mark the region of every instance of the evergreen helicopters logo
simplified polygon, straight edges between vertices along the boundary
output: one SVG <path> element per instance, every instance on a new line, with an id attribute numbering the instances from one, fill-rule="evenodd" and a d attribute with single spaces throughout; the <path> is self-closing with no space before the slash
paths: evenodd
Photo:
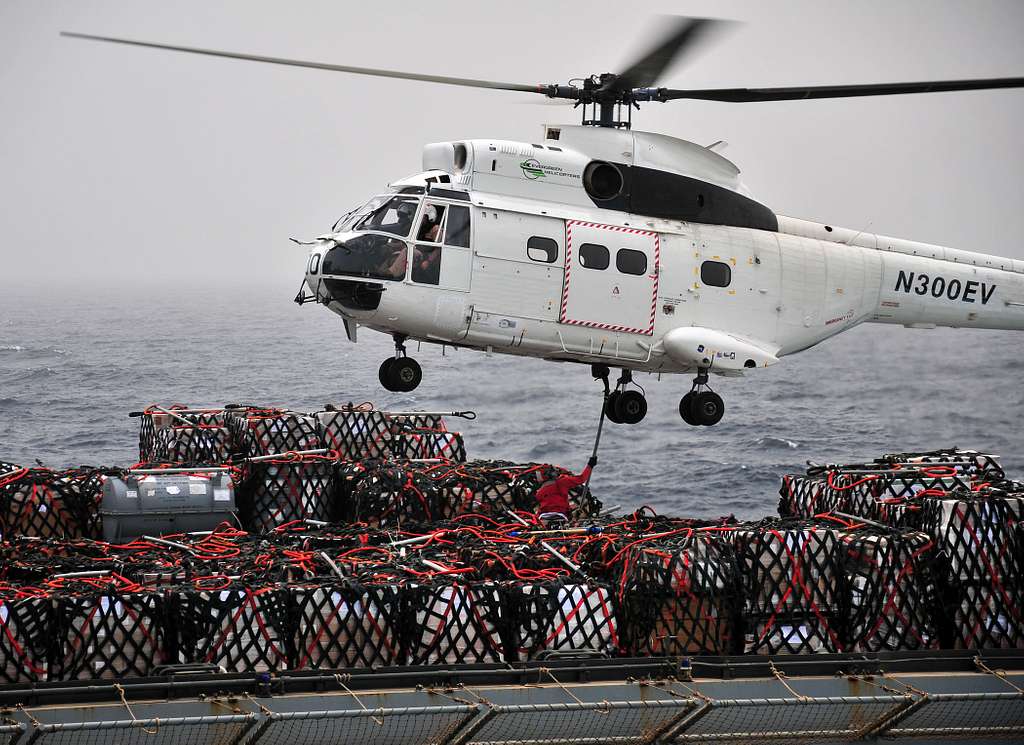
<path id="1" fill-rule="evenodd" d="M 568 172 L 557 166 L 541 164 L 536 158 L 530 158 L 522 161 L 519 165 L 525 177 L 531 180 L 535 180 L 549 176 L 559 176 L 574 179 L 579 179 L 581 175 Z"/>

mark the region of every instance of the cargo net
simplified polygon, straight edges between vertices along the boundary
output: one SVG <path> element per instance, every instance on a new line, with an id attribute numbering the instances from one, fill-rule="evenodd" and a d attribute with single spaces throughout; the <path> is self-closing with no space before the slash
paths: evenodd
<path id="1" fill-rule="evenodd" d="M 626 559 L 619 594 L 623 617 L 623 646 L 631 656 L 725 655 L 733 652 L 733 622 L 737 609 L 738 589 L 735 553 L 731 543 L 713 534 L 690 530 L 683 541 L 670 541 L 663 547 L 654 542 L 636 550 Z"/>
<path id="2" fill-rule="evenodd" d="M 275 409 L 247 409 L 242 410 L 228 410 L 227 416 L 228 426 L 232 433 L 236 451 L 243 457 L 250 457 L 293 452 L 323 449 L 323 442 L 314 416 Z"/>
<path id="3" fill-rule="evenodd" d="M 952 622 L 952 645 L 956 648 L 1024 648 L 1024 546 L 1020 529 L 1024 492 L 1019 496 L 989 497 L 982 495 L 927 499 L 923 505 L 923 528 L 935 539 L 947 564 L 947 591 L 945 597 L 947 616 Z"/>
<path id="4" fill-rule="evenodd" d="M 535 511 L 537 507 L 536 492 L 545 481 L 569 472 L 559 467 L 545 464 L 517 464 L 501 461 L 472 461 L 468 463 L 421 463 L 405 461 L 384 461 L 343 464 L 338 469 L 339 514 L 342 520 L 366 522 L 375 526 L 450 519 L 466 515 L 477 515 L 506 517 L 509 510 Z M 577 517 L 597 515 L 602 504 L 583 486 L 570 490 L 570 513 Z"/>
<path id="5" fill-rule="evenodd" d="M 1005 475 L 994 456 L 953 448 L 929 452 L 890 454 L 869 463 L 837 465 L 810 465 L 805 474 L 784 476 L 780 493 L 779 512 L 781 516 L 807 518 L 827 512 L 839 512 L 880 521 L 895 527 L 920 527 L 920 500 L 926 497 L 1006 484 Z"/>
<path id="6" fill-rule="evenodd" d="M 392 585 L 360 586 L 354 583 L 331 582 L 323 585 L 298 586 L 291 590 L 294 647 L 295 651 L 294 666 L 298 669 L 366 668 L 401 664 L 404 658 L 399 633 L 402 628 L 398 588 Z"/>
<path id="7" fill-rule="evenodd" d="M 332 518 L 334 474 L 333 458 L 328 455 L 306 454 L 287 456 L 248 464 L 238 494 L 238 504 L 243 527 L 252 531 L 268 530 L 298 520 L 328 521 Z"/>
<path id="8" fill-rule="evenodd" d="M 55 680 L 137 677 L 146 676 L 167 661 L 166 638 L 165 597 L 157 593 L 129 593 L 95 594 L 76 597 L 56 597 L 54 603 L 56 642 L 59 646 L 50 675 Z"/>
<path id="9" fill-rule="evenodd" d="M 222 671 L 249 671 L 262 672 L 288 669 L 289 661 L 288 591 L 274 587 L 237 586 L 227 577 L 210 577 L 196 582 L 197 586 L 220 586 L 214 589 L 178 593 L 174 600 L 174 615 L 179 628 L 176 662 L 208 665 Z"/>
<path id="10" fill-rule="evenodd" d="M 847 524 L 840 533 L 843 561 L 843 578 L 846 584 L 848 651 L 871 652 L 938 648 L 940 644 L 939 624 L 942 612 L 938 584 L 940 576 L 939 557 L 935 541 L 922 532 L 895 529 L 888 532 L 880 532 L 863 525 Z"/>
<path id="11" fill-rule="evenodd" d="M 102 471 L 86 467 L 57 471 L 46 468 L 26 468 L 0 463 L 0 540 L 10 540 L 21 535 L 44 538 L 68 538 L 97 537 L 100 531 L 99 504 L 102 491 Z"/>
<path id="12" fill-rule="evenodd" d="M 321 435 L 325 446 L 337 452 L 342 460 L 357 461 L 379 459 L 438 459 L 462 463 L 466 460 L 466 450 L 461 433 L 449 431 L 442 416 L 433 414 L 395 414 L 356 407 L 347 409 L 319 412 L 316 416 Z"/>
<path id="13" fill-rule="evenodd" d="M 744 653 L 765 654 L 827 652 L 845 652 L 841 561 L 840 546 L 835 530 L 813 523 L 767 523 L 737 530 L 734 534 L 740 568 L 745 580 L 743 615 L 746 625 L 743 649 Z"/>
<path id="14" fill-rule="evenodd" d="M 92 539 L 22 538 L 0 545 L 0 660 L 4 679 L 13 682 L 149 676 L 162 665 L 187 665 L 231 672 L 358 668 L 413 664 L 494 664 L 566 655 L 603 656 L 897 651 L 952 646 L 994 647 L 1021 644 L 1019 575 L 1021 524 L 1009 502 L 980 497 L 943 506 L 940 500 L 926 500 L 928 522 L 939 536 L 836 516 L 739 524 L 727 517 L 712 522 L 666 518 L 645 509 L 623 517 L 593 516 L 551 525 L 527 511 L 460 515 L 448 520 L 380 528 L 299 520 L 251 533 L 223 525 L 209 534 L 180 534 L 115 543 Z"/>
<path id="15" fill-rule="evenodd" d="M 200 463 L 213 464 L 226 462 L 231 456 L 233 449 L 232 435 L 226 425 L 224 411 L 217 409 L 191 409 L 179 403 L 168 407 L 149 406 L 141 415 L 139 441 L 139 461 L 149 463 L 195 464 Z"/>

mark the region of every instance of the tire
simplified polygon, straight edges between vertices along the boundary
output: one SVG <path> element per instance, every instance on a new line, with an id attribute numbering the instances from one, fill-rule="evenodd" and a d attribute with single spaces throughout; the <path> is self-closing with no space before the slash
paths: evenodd
<path id="1" fill-rule="evenodd" d="M 647 403 L 644 397 L 640 392 L 633 390 L 627 390 L 621 392 L 616 400 L 614 408 L 617 416 L 623 423 L 632 425 L 637 424 L 643 420 L 647 412 Z"/>
<path id="2" fill-rule="evenodd" d="M 605 415 L 610 422 L 617 424 L 621 424 L 623 423 L 618 414 L 617 404 L 620 394 L 620 392 L 616 390 L 609 394 L 605 402 Z"/>
<path id="3" fill-rule="evenodd" d="M 711 426 L 718 423 L 722 418 L 724 414 L 724 403 L 721 397 L 717 394 L 711 391 L 705 391 L 695 395 L 692 405 L 694 416 L 698 423 L 704 426 Z"/>
<path id="4" fill-rule="evenodd" d="M 392 366 L 395 361 L 395 358 L 386 358 L 381 364 L 378 373 L 379 381 L 384 388 L 389 391 L 395 392 L 399 389 L 395 389 L 391 373 Z"/>
<path id="5" fill-rule="evenodd" d="M 415 359 L 408 357 L 401 357 L 393 360 L 388 372 L 395 391 L 402 392 L 409 392 L 416 389 L 422 380 L 422 370 L 419 364 Z"/>
<path id="6" fill-rule="evenodd" d="M 694 414 L 692 406 L 695 393 L 691 391 L 683 396 L 679 404 L 679 413 L 684 422 L 692 426 L 698 426 L 698 421 L 694 418 Z"/>

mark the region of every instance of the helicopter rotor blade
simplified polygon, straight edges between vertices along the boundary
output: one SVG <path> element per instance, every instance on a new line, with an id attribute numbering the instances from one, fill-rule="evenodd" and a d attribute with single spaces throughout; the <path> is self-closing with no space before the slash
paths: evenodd
<path id="1" fill-rule="evenodd" d="M 659 89 L 654 99 L 661 101 L 684 99 L 694 99 L 736 103 L 762 102 L 907 94 L 935 92 L 1014 88 L 1024 87 L 1024 77 L 937 81 L 825 86 L 806 86 L 771 88 L 742 88 L 695 90 Z"/>
<path id="2" fill-rule="evenodd" d="M 654 85 L 671 64 L 679 60 L 685 55 L 690 55 L 715 32 L 719 32 L 733 23 L 716 19 L 694 18 L 678 16 L 662 16 L 661 20 L 667 29 L 659 42 L 653 46 L 648 48 L 608 85 L 604 89 L 625 90 L 650 87 Z"/>
<path id="3" fill-rule="evenodd" d="M 225 58 L 364 75 L 429 82 L 459 86 L 536 93 L 550 95 L 555 86 L 522 84 L 414 73 L 372 68 L 348 66 L 285 58 L 238 53 L 225 51 L 134 40 L 121 38 L 62 31 L 60 36 L 152 48 Z"/>

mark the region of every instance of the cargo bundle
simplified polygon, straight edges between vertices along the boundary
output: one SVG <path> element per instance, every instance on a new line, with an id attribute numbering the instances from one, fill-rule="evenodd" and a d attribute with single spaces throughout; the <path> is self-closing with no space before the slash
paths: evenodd
<path id="1" fill-rule="evenodd" d="M 898 527 L 920 527 L 920 499 L 930 495 L 940 495 L 955 491 L 969 491 L 981 485 L 1005 482 L 1005 475 L 995 456 L 951 448 L 929 452 L 889 454 L 869 463 L 817 465 L 810 463 L 805 475 L 784 475 L 780 495 L 779 512 L 781 516 L 809 518 L 822 513 L 839 512 L 876 520 Z"/>
<path id="2" fill-rule="evenodd" d="M 783 514 L 807 514 L 818 511 L 851 520 L 859 519 L 894 527 L 911 525 L 932 542 L 940 569 L 933 571 L 942 608 L 934 634 L 941 636 L 943 646 L 962 648 L 1024 648 L 1024 582 L 1024 547 L 1019 526 L 1024 505 L 1024 484 L 1007 479 L 995 457 L 973 451 L 947 450 L 928 453 L 911 453 L 887 456 L 870 464 L 811 466 L 805 475 L 784 477 L 779 510 Z"/>
<path id="3" fill-rule="evenodd" d="M 373 526 L 400 525 L 404 522 L 429 522 L 467 515 L 503 516 L 509 510 L 533 510 L 537 508 L 536 493 L 544 482 L 568 473 L 565 469 L 546 464 L 515 464 L 510 462 L 478 460 L 464 463 L 384 460 L 343 464 L 338 467 L 340 519 L 347 522 L 365 522 Z M 597 514 L 602 506 L 585 487 L 576 487 L 570 491 L 571 514 L 579 517 Z"/>
<path id="4" fill-rule="evenodd" d="M 937 587 L 935 543 L 923 534 L 826 519 L 742 524 L 665 519 L 642 511 L 623 518 L 596 518 L 552 526 L 523 511 L 499 519 L 479 515 L 393 530 L 298 521 L 258 535 L 223 526 L 212 533 L 141 538 L 127 543 L 23 539 L 7 544 L 0 587 L 0 653 L 7 678 L 17 681 L 143 675 L 168 664 L 240 672 L 411 664 L 511 663 L 558 654 L 621 656 L 900 650 L 938 647 L 943 608 Z"/>
<path id="5" fill-rule="evenodd" d="M 27 468 L 0 462 L 0 541 L 15 536 L 34 536 L 46 538 L 73 538 L 98 536 L 100 530 L 99 507 L 104 470 L 86 467 L 62 470 L 53 470 L 45 467 Z"/>

